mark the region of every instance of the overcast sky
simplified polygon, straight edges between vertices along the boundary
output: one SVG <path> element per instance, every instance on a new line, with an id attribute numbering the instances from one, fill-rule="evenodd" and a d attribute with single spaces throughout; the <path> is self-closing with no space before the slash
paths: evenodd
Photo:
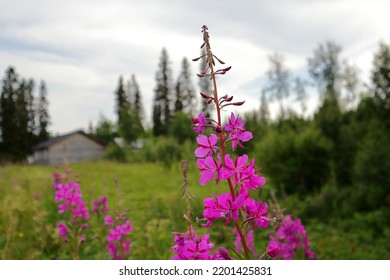
<path id="1" fill-rule="evenodd" d="M 155 75 L 162 48 L 166 48 L 170 57 L 174 81 L 178 74 L 182 57 L 193 58 L 199 55 L 199 48 L 202 41 L 201 26 L 205 24 L 209 27 L 213 52 L 233 68 L 228 74 L 219 80 L 221 93 L 234 94 L 237 100 L 246 100 L 246 104 L 240 108 L 240 112 L 258 108 L 261 89 L 268 66 L 267 55 L 277 52 L 285 56 L 286 65 L 293 75 L 305 75 L 307 59 L 318 45 L 330 39 L 343 47 L 342 56 L 360 69 L 360 76 L 363 81 L 368 79 L 374 53 L 380 41 L 390 43 L 390 0 L 363 0 L 291 0 L 267 1 L 263 0 L 185 1 L 174 0 L 168 1 L 157 0 L 147 1 L 117 0 L 113 1 L 71 0 L 0 0 L 0 64 L 1 78 L 8 66 L 14 66 L 20 76 L 38 81 L 42 79 L 47 83 L 51 121 L 50 132 L 61 133 L 81 128 L 87 128 L 89 120 L 96 124 L 101 114 L 114 121 L 114 93 L 120 75 L 127 79 L 134 73 L 139 83 L 148 120 L 150 116 L 155 84 Z M 200 69 L 196 63 L 192 63 L 193 83 L 197 84 L 196 72 Z"/>

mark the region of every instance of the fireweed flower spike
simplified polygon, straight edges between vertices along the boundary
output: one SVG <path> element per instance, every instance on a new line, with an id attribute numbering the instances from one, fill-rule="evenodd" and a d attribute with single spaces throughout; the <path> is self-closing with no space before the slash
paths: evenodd
<path id="1" fill-rule="evenodd" d="M 68 176 L 63 176 L 59 173 L 54 173 L 54 179 L 53 186 L 55 190 L 55 200 L 58 204 L 58 213 L 66 215 L 67 219 L 67 223 L 59 223 L 57 227 L 59 231 L 59 236 L 63 238 L 64 242 L 72 244 L 72 255 L 73 259 L 78 259 L 79 245 L 87 239 L 82 234 L 85 229 L 89 226 L 86 222 L 89 218 L 88 210 L 82 197 L 81 191 L 78 182 L 69 182 L 65 181 Z"/>
<path id="2" fill-rule="evenodd" d="M 252 133 L 246 129 L 244 121 L 238 116 L 231 112 L 224 126 L 222 122 L 222 110 L 230 106 L 243 106 L 244 101 L 233 101 L 233 96 L 225 95 L 219 98 L 217 84 L 217 76 L 225 75 L 233 68 L 224 66 L 220 69 L 215 69 L 217 63 L 222 64 L 225 63 L 212 53 L 208 28 L 205 24 L 202 28 L 203 40 L 201 47 L 206 52 L 202 56 L 194 59 L 194 61 L 204 58 L 207 66 L 196 76 L 212 80 L 213 87 L 212 92 L 200 92 L 201 97 L 216 110 L 216 119 L 205 118 L 202 113 L 191 119 L 194 131 L 199 134 L 196 139 L 198 146 L 195 151 L 198 168 L 200 172 L 200 184 L 205 185 L 214 179 L 216 184 L 227 182 L 228 191 L 204 199 L 204 205 L 203 218 L 195 219 L 205 227 L 211 227 L 217 224 L 217 220 L 223 219 L 226 225 L 233 225 L 236 238 L 235 245 L 238 251 L 242 252 L 244 259 L 258 258 L 254 242 L 254 230 L 267 228 L 274 219 L 269 217 L 267 202 L 257 201 L 250 197 L 251 191 L 257 189 L 265 184 L 265 178 L 261 176 L 260 171 L 255 169 L 255 160 L 249 160 L 248 155 L 232 156 L 227 152 L 229 143 L 233 152 L 238 146 L 244 148 L 243 144 L 253 138 Z M 187 202 L 187 212 L 184 216 L 188 223 L 186 233 L 174 233 L 174 241 L 176 245 L 171 248 L 175 255 L 172 259 L 231 259 L 228 252 L 225 248 L 220 248 L 212 255 L 210 251 L 214 245 L 209 240 L 209 235 L 197 236 L 191 225 L 189 209 Z M 262 257 L 266 254 L 276 258 L 278 254 L 283 249 L 281 243 L 272 239 L 267 248 L 258 251 L 263 253 Z M 212 127 L 214 132 L 207 136 L 205 132 L 205 127 Z M 303 236 L 303 244 L 308 244 L 307 238 Z M 280 233 L 275 239 L 281 239 Z"/>
<path id="3" fill-rule="evenodd" d="M 310 250 L 310 247 L 305 228 L 299 219 L 293 219 L 288 215 L 284 217 L 284 218 L 277 232 L 275 237 L 271 237 L 270 241 L 278 244 L 280 253 L 277 257 L 288 260 L 289 259 L 293 259 L 299 248 L 303 248 L 305 254 L 307 258 L 312 259 L 316 258 L 316 254 Z"/>

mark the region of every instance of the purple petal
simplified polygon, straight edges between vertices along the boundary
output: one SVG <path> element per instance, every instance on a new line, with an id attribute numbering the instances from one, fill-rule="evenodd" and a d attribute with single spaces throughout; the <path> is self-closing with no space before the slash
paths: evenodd
<path id="1" fill-rule="evenodd" d="M 195 156 L 201 158 L 205 157 L 209 154 L 210 150 L 210 149 L 205 148 L 201 147 L 198 147 L 195 151 Z"/>
<path id="2" fill-rule="evenodd" d="M 206 146 L 206 147 L 209 146 L 209 142 L 207 136 L 203 135 L 199 135 L 198 137 L 197 135 L 197 142 L 199 145 Z"/>

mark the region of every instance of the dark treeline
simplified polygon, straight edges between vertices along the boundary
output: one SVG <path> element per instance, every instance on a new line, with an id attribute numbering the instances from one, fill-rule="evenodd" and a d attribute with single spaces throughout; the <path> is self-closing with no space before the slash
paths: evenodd
<path id="1" fill-rule="evenodd" d="M 36 144 L 49 138 L 48 127 L 50 121 L 48 111 L 47 89 L 44 81 L 41 81 L 38 87 L 38 94 L 35 93 L 36 82 L 32 79 L 21 78 L 13 67 L 10 67 L 6 70 L 4 79 L 2 81 L 2 86 L 0 98 L 0 162 L 8 162 L 25 161 L 32 152 L 32 147 Z"/>

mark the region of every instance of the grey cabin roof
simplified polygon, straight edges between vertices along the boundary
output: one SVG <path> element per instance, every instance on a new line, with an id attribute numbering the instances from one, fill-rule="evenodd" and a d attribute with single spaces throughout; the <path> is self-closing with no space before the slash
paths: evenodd
<path id="1" fill-rule="evenodd" d="M 62 141 L 63 140 L 75 134 L 80 134 L 84 136 L 98 144 L 102 146 L 106 146 L 105 144 L 100 141 L 96 139 L 90 135 L 81 130 L 77 130 L 69 133 L 51 138 L 34 146 L 33 149 L 35 151 L 40 150 L 44 150 L 50 147 L 50 146 Z"/>

